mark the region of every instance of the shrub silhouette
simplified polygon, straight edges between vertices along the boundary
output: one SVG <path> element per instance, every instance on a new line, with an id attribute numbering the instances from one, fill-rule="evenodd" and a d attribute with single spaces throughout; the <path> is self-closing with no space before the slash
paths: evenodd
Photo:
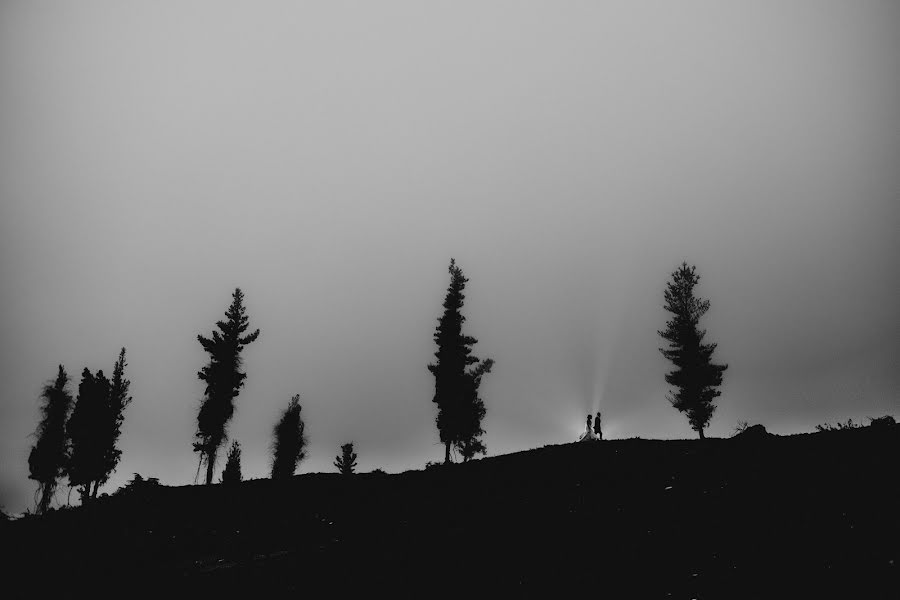
<path id="1" fill-rule="evenodd" d="M 221 482 L 227 484 L 232 484 L 242 482 L 241 463 L 241 447 L 239 442 L 234 440 L 228 452 L 227 457 L 226 464 L 221 477 Z"/>
<path id="2" fill-rule="evenodd" d="M 870 419 L 870 427 L 878 429 L 888 429 L 892 428 L 896 426 L 896 422 L 894 418 L 888 414 L 884 416 Z"/>
<path id="3" fill-rule="evenodd" d="M 863 426 L 859 423 L 854 423 L 851 417 L 845 423 L 838 422 L 834 425 L 827 423 L 819 424 L 815 426 L 816 432 L 836 431 L 852 429 L 856 429 Z"/>
<path id="4" fill-rule="evenodd" d="M 745 431 L 749 426 L 748 421 L 744 420 L 739 420 L 734 428 L 734 432 L 732 437 L 737 435 Z"/>
<path id="5" fill-rule="evenodd" d="M 119 496 L 137 492 L 138 493 L 150 488 L 158 487 L 159 483 L 158 478 L 153 477 L 145 478 L 138 473 L 133 473 L 133 478 L 124 485 L 113 493 L 113 496 Z"/>
<path id="6" fill-rule="evenodd" d="M 739 432 L 735 433 L 732 437 L 736 439 L 747 440 L 757 440 L 766 439 L 771 436 L 762 424 L 755 424 L 753 425 L 747 426 Z"/>

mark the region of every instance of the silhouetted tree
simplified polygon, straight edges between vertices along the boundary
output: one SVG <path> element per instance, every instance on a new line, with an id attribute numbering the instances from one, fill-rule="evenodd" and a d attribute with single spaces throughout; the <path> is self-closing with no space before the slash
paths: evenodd
<path id="1" fill-rule="evenodd" d="M 124 418 L 124 410 L 133 399 L 128 394 L 130 386 L 130 381 L 124 375 L 127 364 L 125 360 L 126 350 L 123 346 L 115 364 L 106 404 L 106 410 L 105 421 L 102 427 L 101 434 L 103 457 L 103 470 L 93 491 L 93 497 L 96 497 L 98 487 L 106 483 L 111 475 L 115 470 L 121 457 L 121 451 L 118 447 L 118 443 Z"/>
<path id="2" fill-rule="evenodd" d="M 241 447 L 239 442 L 234 440 L 227 454 L 226 464 L 221 477 L 221 482 L 227 484 L 238 483 L 242 481 L 241 464 Z"/>
<path id="3" fill-rule="evenodd" d="M 673 315 L 666 323 L 666 330 L 657 332 L 669 343 L 668 348 L 660 348 L 663 356 L 672 362 L 675 369 L 665 375 L 666 382 L 675 387 L 677 391 L 668 393 L 667 397 L 674 407 L 687 415 L 690 425 L 699 435 L 701 439 L 715 409 L 714 400 L 722 393 L 716 389 L 722 382 L 722 374 L 728 366 L 712 363 L 712 354 L 718 344 L 704 344 L 705 330 L 698 329 L 699 320 L 709 310 L 710 302 L 695 297 L 694 290 L 700 279 L 694 266 L 689 267 L 685 261 L 673 274 L 664 293 L 664 309 Z"/>
<path id="4" fill-rule="evenodd" d="M 244 347 L 256 340 L 259 335 L 259 329 L 248 335 L 243 335 L 250 325 L 243 302 L 244 296 L 239 287 L 233 292 L 233 300 L 225 315 L 227 319 L 216 323 L 219 331 L 214 330 L 209 338 L 198 334 L 197 339 L 210 357 L 209 363 L 198 372 L 198 376 L 206 385 L 204 396 L 197 418 L 198 422 L 194 451 L 200 454 L 200 466 L 206 462 L 206 483 L 211 485 L 219 447 L 226 439 L 226 429 L 234 413 L 234 402 L 247 375 L 241 371 L 241 353 Z"/>
<path id="5" fill-rule="evenodd" d="M 333 464 L 341 474 L 348 475 L 352 475 L 355 471 L 357 455 L 354 451 L 354 445 L 352 441 L 341 446 L 342 454 L 337 456 Z"/>
<path id="6" fill-rule="evenodd" d="M 100 369 L 95 376 L 86 367 L 83 371 L 75 405 L 66 428 L 70 446 L 70 452 L 66 470 L 70 486 L 78 488 L 83 503 L 96 495 L 96 490 L 106 470 L 107 461 L 105 441 L 109 435 L 107 428 L 109 421 L 108 401 L 110 394 L 110 382 Z"/>
<path id="7" fill-rule="evenodd" d="M 107 379 L 101 370 L 94 376 L 88 369 L 84 369 L 74 410 L 67 426 L 70 454 L 66 472 L 71 486 L 79 488 L 82 503 L 90 498 L 96 498 L 100 486 L 107 482 L 117 466 L 122 452 L 117 446 L 124 418 L 124 409 L 133 399 L 128 395 L 130 381 L 124 377 L 126 348 L 122 348 L 114 367 L 112 380 Z"/>
<path id="8" fill-rule="evenodd" d="M 63 366 L 59 364 L 56 382 L 46 384 L 42 391 L 41 419 L 35 432 L 36 441 L 28 456 L 29 478 L 38 482 L 38 489 L 35 495 L 35 509 L 38 514 L 43 514 L 49 507 L 66 464 L 67 453 L 66 423 L 72 406 L 73 398 L 67 388 L 68 376 Z"/>
<path id="9" fill-rule="evenodd" d="M 273 452 L 273 458 L 271 474 L 272 479 L 291 478 L 297 466 L 305 457 L 305 448 L 307 441 L 305 435 L 305 425 L 301 417 L 300 395 L 296 394 L 291 400 L 274 429 Z"/>
<path id="10" fill-rule="evenodd" d="M 488 360 L 479 365 L 479 359 L 472 355 L 472 346 L 478 342 L 476 338 L 462 334 L 462 325 L 466 319 L 461 312 L 465 297 L 463 293 L 467 280 L 453 258 L 448 269 L 451 279 L 443 305 L 444 311 L 438 322 L 433 338 L 438 347 L 435 353 L 436 361 L 427 367 L 435 378 L 435 392 L 433 400 L 438 406 L 436 421 L 441 441 L 445 446 L 445 465 L 451 461 L 450 451 L 455 445 L 465 447 L 469 457 L 485 449 L 478 438 L 483 432 L 480 427 L 484 412 L 484 405 L 477 396 L 477 389 L 482 375 L 490 370 L 493 361 Z M 466 371 L 470 365 L 477 365 L 473 371 Z"/>

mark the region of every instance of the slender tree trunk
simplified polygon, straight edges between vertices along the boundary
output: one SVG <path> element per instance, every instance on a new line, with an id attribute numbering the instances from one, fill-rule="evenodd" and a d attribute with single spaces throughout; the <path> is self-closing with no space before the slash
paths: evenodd
<path id="1" fill-rule="evenodd" d="M 207 458 L 206 484 L 209 485 L 212 483 L 213 475 L 214 474 L 215 454 L 211 452 L 207 454 Z"/>
<path id="2" fill-rule="evenodd" d="M 450 457 L 451 441 L 450 443 L 449 441 L 445 443 L 445 463 L 443 464 L 449 464 L 450 462 Z"/>
<path id="3" fill-rule="evenodd" d="M 48 510 L 50 502 L 49 483 L 41 483 L 39 492 L 40 494 L 40 498 L 38 506 L 38 514 L 44 514 Z"/>
<path id="4" fill-rule="evenodd" d="M 698 431 L 699 435 L 699 439 L 705 439 L 704 429 L 701 427 Z"/>
<path id="5" fill-rule="evenodd" d="M 94 482 L 94 484 L 92 494 L 92 499 L 96 499 L 98 492 L 100 483 L 98 479 L 97 481 Z"/>
<path id="6" fill-rule="evenodd" d="M 195 475 L 194 484 L 196 484 L 198 479 L 203 460 L 204 455 L 201 451 L 200 456 L 198 463 L 198 467 Z"/>

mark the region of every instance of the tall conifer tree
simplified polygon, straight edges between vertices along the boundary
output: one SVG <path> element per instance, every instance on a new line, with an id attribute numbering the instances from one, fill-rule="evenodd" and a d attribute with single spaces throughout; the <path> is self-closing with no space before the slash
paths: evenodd
<path id="1" fill-rule="evenodd" d="M 100 369 L 94 376 L 89 369 L 84 368 L 75 405 L 66 428 L 70 446 L 70 451 L 66 472 L 70 486 L 78 488 L 83 504 L 95 495 L 107 466 L 106 446 L 105 441 L 108 437 L 110 382 Z"/>
<path id="2" fill-rule="evenodd" d="M 125 360 L 126 349 L 123 347 L 114 366 L 112 378 L 109 387 L 109 393 L 106 404 L 106 413 L 101 433 L 103 458 L 102 473 L 99 474 L 98 483 L 94 488 L 92 496 L 96 497 L 99 486 L 104 484 L 115 470 L 121 457 L 122 452 L 118 447 L 118 443 L 124 418 L 124 409 L 132 402 L 132 397 L 128 395 L 130 382 L 124 375 L 127 364 Z"/>
<path id="3" fill-rule="evenodd" d="M 305 430 L 305 425 L 301 417 L 300 395 L 293 396 L 274 429 L 273 450 L 273 459 L 271 473 L 272 479 L 279 479 L 290 478 L 294 473 L 297 466 L 305 457 L 305 448 L 307 440 L 304 434 Z"/>
<path id="4" fill-rule="evenodd" d="M 198 376 L 206 385 L 203 398 L 197 419 L 198 423 L 194 451 L 200 455 L 200 466 L 206 464 L 206 483 L 211 485 L 218 451 L 227 436 L 227 426 L 234 414 L 234 401 L 244 383 L 246 376 L 241 370 L 242 360 L 241 353 L 245 346 L 256 340 L 260 334 L 259 329 L 247 335 L 243 335 L 249 327 L 249 322 L 243 302 L 244 296 L 239 287 L 233 292 L 233 300 L 225 314 L 226 320 L 217 322 L 218 331 L 213 330 L 211 337 L 197 336 L 198 341 L 210 357 L 209 363 L 198 372 Z"/>
<path id="5" fill-rule="evenodd" d="M 703 344 L 706 331 L 698 328 L 699 319 L 709 310 L 710 302 L 695 296 L 694 289 L 700 279 L 695 267 L 684 262 L 673 274 L 664 293 L 664 308 L 673 316 L 666 322 L 666 329 L 657 333 L 668 342 L 668 347 L 659 349 L 663 356 L 672 362 L 675 368 L 665 375 L 666 382 L 675 387 L 675 391 L 670 391 L 667 397 L 675 408 L 685 413 L 692 428 L 697 431 L 701 440 L 716 407 L 714 401 L 722 393 L 716 388 L 722 384 L 722 375 L 728 365 L 712 363 L 712 354 L 718 344 L 712 343 Z"/>
<path id="6" fill-rule="evenodd" d="M 445 464 L 451 462 L 451 448 L 462 446 L 470 456 L 476 452 L 483 451 L 483 446 L 475 443 L 481 433 L 480 423 L 484 415 L 484 406 L 477 396 L 477 389 L 482 375 L 490 370 L 493 361 L 489 359 L 480 364 L 480 360 L 472 354 L 472 346 L 477 343 L 477 339 L 463 334 L 462 328 L 465 318 L 461 312 L 465 298 L 464 291 L 467 280 L 462 271 L 451 257 L 449 269 L 451 279 L 443 305 L 444 311 L 438 322 L 433 338 L 438 347 L 435 353 L 436 361 L 427 367 L 435 378 L 435 391 L 433 399 L 438 408 L 436 422 L 441 441 L 445 447 Z M 476 365 L 472 371 L 466 371 L 472 365 Z"/>
<path id="7" fill-rule="evenodd" d="M 48 509 L 66 464 L 67 452 L 66 424 L 73 402 L 72 394 L 67 390 L 68 376 L 63 366 L 59 364 L 57 377 L 55 381 L 44 386 L 41 395 L 43 403 L 41 407 L 41 419 L 35 433 L 36 441 L 29 454 L 28 460 L 29 470 L 29 478 L 38 482 L 38 489 L 36 493 L 36 512 L 41 515 Z"/>

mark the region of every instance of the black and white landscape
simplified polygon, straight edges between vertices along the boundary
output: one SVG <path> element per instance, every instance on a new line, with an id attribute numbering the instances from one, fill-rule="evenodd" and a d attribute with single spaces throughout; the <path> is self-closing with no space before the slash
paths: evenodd
<path id="1" fill-rule="evenodd" d="M 580 592 L 621 597 L 895 597 L 900 527 L 897 468 L 900 401 L 900 3 L 832 0 L 637 2 L 424 1 L 312 2 L 201 0 L 146 2 L 5 2 L 0 7 L 0 540 L 6 582 L 45 596 L 72 592 L 181 594 L 393 592 L 405 596 Z"/>

